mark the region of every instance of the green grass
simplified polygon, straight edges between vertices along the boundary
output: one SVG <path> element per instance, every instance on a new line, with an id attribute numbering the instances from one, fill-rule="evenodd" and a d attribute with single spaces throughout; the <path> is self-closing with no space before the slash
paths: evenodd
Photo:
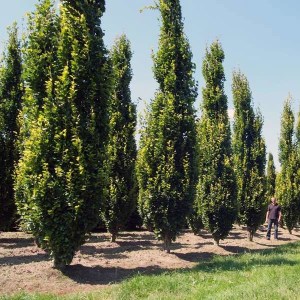
<path id="1" fill-rule="evenodd" d="M 22 295 L 11 297 L 0 297 L 1 300 L 49 300 L 60 299 L 73 300 L 90 299 L 88 300 L 109 299 L 129 300 L 138 299 L 181 299 L 212 299 L 216 300 L 235 299 L 244 299 L 248 300 L 257 299 L 270 299 L 274 300 L 279 299 L 300 299 L 300 242 L 279 246 L 275 249 L 249 253 L 233 256 L 216 256 L 210 261 L 199 262 L 198 266 L 190 270 L 181 270 L 165 273 L 158 275 L 138 275 L 120 284 L 103 289 L 93 293 L 62 297 L 35 295 Z"/>

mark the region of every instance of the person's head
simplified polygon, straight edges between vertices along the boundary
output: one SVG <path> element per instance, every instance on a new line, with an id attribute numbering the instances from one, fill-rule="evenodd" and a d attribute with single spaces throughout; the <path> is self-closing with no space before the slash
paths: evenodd
<path id="1" fill-rule="evenodd" d="M 272 204 L 275 205 L 276 203 L 276 199 L 277 198 L 273 197 L 271 199 Z"/>

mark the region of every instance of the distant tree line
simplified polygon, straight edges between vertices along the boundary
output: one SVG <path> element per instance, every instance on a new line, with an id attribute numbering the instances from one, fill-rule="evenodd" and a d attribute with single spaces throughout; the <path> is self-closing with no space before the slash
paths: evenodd
<path id="1" fill-rule="evenodd" d="M 26 37 L 20 43 L 16 23 L 9 30 L 9 37 L 0 68 L 0 230 L 8 231 L 18 227 L 33 234 L 38 245 L 49 252 L 57 268 L 62 269 L 72 261 L 74 255 L 89 233 L 103 223 L 115 242 L 120 231 L 131 225 L 143 225 L 163 241 L 164 248 L 168 253 L 172 242 L 187 225 L 197 234 L 203 227 L 210 232 L 216 244 L 227 237 L 235 222 L 245 226 L 250 240 L 264 219 L 269 198 L 276 195 L 282 207 L 284 225 L 291 232 L 299 221 L 300 211 L 300 112 L 295 122 L 290 98 L 285 102 L 281 119 L 281 134 L 279 144 L 280 171 L 276 172 L 272 153 L 266 154 L 266 145 L 262 136 L 263 118 L 259 110 L 254 110 L 251 90 L 246 76 L 239 71 L 233 72 L 232 91 L 235 114 L 232 125 L 229 120 L 227 97 L 224 90 L 225 74 L 223 64 L 225 55 L 220 42 L 216 40 L 207 48 L 202 67 L 205 84 L 202 90 L 202 100 L 199 119 L 194 106 L 198 91 L 194 74 L 195 68 L 189 43 L 185 33 L 180 0 L 158 0 L 155 7 L 161 14 L 161 26 L 158 49 L 153 56 L 153 70 L 158 88 L 143 117 L 138 150 L 135 138 L 137 119 L 136 106 L 131 100 L 130 84 L 133 75 L 131 65 L 132 52 L 130 42 L 124 34 L 117 38 L 110 51 L 104 45 L 100 19 L 105 11 L 105 1 L 62 0 L 58 13 L 52 0 L 40 0 L 34 12 L 29 15 Z"/>

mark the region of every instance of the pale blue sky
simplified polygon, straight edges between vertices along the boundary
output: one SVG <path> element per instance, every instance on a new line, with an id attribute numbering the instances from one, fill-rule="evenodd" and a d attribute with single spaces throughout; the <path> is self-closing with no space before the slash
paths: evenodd
<path id="1" fill-rule="evenodd" d="M 227 80 L 225 86 L 226 93 L 228 97 L 229 108 L 232 108 L 231 82 L 233 69 L 239 69 L 247 76 L 252 91 L 254 106 L 260 109 L 264 118 L 263 134 L 267 144 L 267 151 L 273 153 L 278 168 L 278 142 L 280 131 L 280 119 L 284 101 L 290 92 L 294 100 L 293 105 L 294 113 L 298 115 L 300 100 L 300 36 L 299 32 L 300 24 L 300 2 L 296 0 L 243 0 L 181 0 L 186 35 L 190 43 L 196 68 L 195 78 L 199 83 L 199 95 L 195 106 L 198 110 L 201 100 L 201 90 L 204 83 L 201 72 L 201 68 L 206 46 L 218 38 L 222 44 L 225 54 L 224 68 Z M 105 43 L 110 48 L 115 38 L 119 35 L 125 33 L 131 42 L 133 53 L 132 66 L 134 75 L 131 86 L 133 100 L 140 98 L 148 103 L 153 96 L 156 88 L 156 83 L 153 78 L 152 69 L 151 50 L 156 51 L 160 24 L 158 11 L 146 10 L 142 13 L 138 11 L 145 6 L 153 4 L 153 0 L 108 0 L 106 6 L 106 12 L 103 18 L 103 28 L 105 32 Z M 1 53 L 7 37 L 6 32 L 6 27 L 16 20 L 21 28 L 26 26 L 22 22 L 25 13 L 32 10 L 38 0 L 9 0 L 2 3 L 0 14 L 0 47 Z M 142 105 L 141 100 L 138 106 L 141 111 Z"/>

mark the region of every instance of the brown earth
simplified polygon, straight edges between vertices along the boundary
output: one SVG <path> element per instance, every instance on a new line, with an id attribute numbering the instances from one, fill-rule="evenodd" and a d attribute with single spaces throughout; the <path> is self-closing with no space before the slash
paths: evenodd
<path id="1" fill-rule="evenodd" d="M 72 264 L 63 272 L 52 268 L 52 262 L 46 253 L 35 246 L 32 236 L 21 232 L 0 232 L 0 295 L 22 292 L 32 292 L 58 294 L 74 293 L 99 289 L 113 283 L 117 283 L 138 273 L 148 274 L 159 273 L 172 269 L 191 268 L 201 261 L 209 259 L 215 254 L 226 255 L 275 247 L 279 245 L 300 240 L 300 229 L 295 230 L 292 235 L 285 230 L 281 228 L 279 241 L 265 239 L 266 227 L 261 227 L 255 235 L 253 242 L 249 242 L 244 228 L 236 226 L 227 238 L 220 242 L 220 246 L 214 245 L 210 234 L 204 231 L 199 235 L 195 235 L 188 231 L 183 233 L 172 246 L 170 254 L 165 253 L 161 247 L 161 242 L 157 241 L 152 233 L 146 231 L 126 232 L 120 234 L 116 243 L 110 243 L 108 233 L 93 233 L 87 242 L 80 249 L 74 258 Z"/>

